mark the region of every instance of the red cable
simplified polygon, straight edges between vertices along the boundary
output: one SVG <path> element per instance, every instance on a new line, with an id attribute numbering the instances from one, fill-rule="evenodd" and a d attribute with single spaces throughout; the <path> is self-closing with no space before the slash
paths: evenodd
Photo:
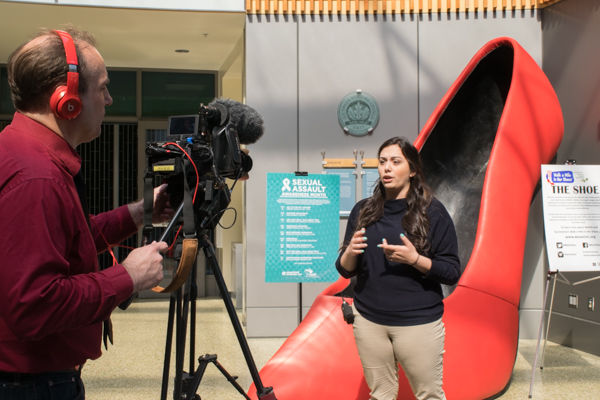
<path id="1" fill-rule="evenodd" d="M 88 216 L 89 220 L 95 224 L 96 230 L 100 235 L 104 241 L 111 256 L 113 260 L 113 266 L 118 264 L 118 260 L 116 258 L 112 249 L 115 245 L 108 242 L 103 233 L 98 227 L 94 220 Z"/>
<path id="2" fill-rule="evenodd" d="M 133 251 L 133 247 L 123 245 L 115 244 L 110 244 L 106 238 L 103 233 L 98 227 L 93 219 L 90 218 L 90 221 L 94 221 L 96 228 L 97 232 L 99 233 L 107 247 L 107 249 L 111 255 L 113 262 L 113 266 L 118 264 L 118 260 L 116 258 L 112 249 L 114 247 L 120 247 L 127 248 Z M 190 161 L 195 170 L 196 178 L 196 186 L 194 191 L 193 200 L 194 202 L 196 197 L 199 184 L 199 174 L 196 166 L 193 160 L 185 150 L 178 144 L 174 142 L 168 142 L 162 146 L 173 145 L 179 148 L 186 156 Z M 180 225 L 176 233 L 172 243 L 167 250 L 167 252 L 171 252 L 178 236 L 181 230 L 182 226 Z"/>
<path id="3" fill-rule="evenodd" d="M 199 174 L 196 166 L 193 160 L 185 150 L 178 144 L 174 142 L 168 142 L 163 145 L 163 147 L 167 146 L 168 145 L 173 145 L 177 147 L 184 153 L 191 163 L 194 168 L 196 176 L 196 186 L 194 191 L 193 200 L 194 203 L 196 196 L 199 185 Z"/>

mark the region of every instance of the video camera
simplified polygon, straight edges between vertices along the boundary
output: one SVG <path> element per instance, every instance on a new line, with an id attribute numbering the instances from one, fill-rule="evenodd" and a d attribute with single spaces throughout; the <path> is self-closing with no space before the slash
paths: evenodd
<path id="1" fill-rule="evenodd" d="M 179 264 L 171 282 L 166 288 L 158 286 L 152 290 L 159 292 L 170 292 L 168 335 L 166 343 L 161 400 L 166 400 L 173 329 L 176 325 L 176 366 L 174 400 L 200 398 L 196 393 L 208 362 L 213 362 L 244 397 L 249 398 L 235 380 L 216 360 L 216 355 L 208 355 L 198 358 L 199 364 L 197 369 L 193 367 L 195 328 L 195 302 L 197 295 L 195 262 L 199 243 L 203 250 L 206 262 L 211 268 L 257 390 L 258 399 L 276 400 L 272 387 L 265 387 L 262 383 L 224 280 L 210 236 L 230 202 L 230 190 L 226 183 L 226 177 L 236 181 L 245 177 L 252 167 L 252 159 L 240 148 L 240 144 L 250 144 L 255 142 L 263 135 L 263 119 L 253 108 L 228 99 L 216 99 L 207 106 L 201 105 L 197 114 L 169 117 L 167 139 L 164 143 L 150 143 L 146 144 L 147 167 L 144 179 L 144 241 L 151 234 L 155 184 L 166 182 L 170 203 L 177 211 L 158 241 L 163 241 L 182 216 L 183 238 L 175 234 L 176 254 Z M 189 320 L 190 342 L 190 371 L 186 373 L 183 369 L 188 312 L 190 316 Z M 183 293 L 181 289 L 182 283 L 187 283 Z"/>
<path id="2" fill-rule="evenodd" d="M 167 191 L 173 208 L 178 208 L 188 195 L 187 203 L 193 203 L 194 224 L 196 229 L 213 229 L 230 202 L 230 190 L 226 183 L 225 178 L 236 180 L 245 178 L 252 167 L 252 159 L 240 148 L 240 144 L 250 144 L 256 142 L 263 134 L 263 119 L 254 109 L 235 101 L 227 99 L 216 99 L 207 106 L 201 104 L 198 113 L 194 115 L 171 116 L 168 120 L 167 140 L 162 143 L 148 143 L 146 147 L 147 165 L 144 194 L 145 204 L 145 226 L 152 214 L 153 188 L 158 177 L 168 184 Z"/>

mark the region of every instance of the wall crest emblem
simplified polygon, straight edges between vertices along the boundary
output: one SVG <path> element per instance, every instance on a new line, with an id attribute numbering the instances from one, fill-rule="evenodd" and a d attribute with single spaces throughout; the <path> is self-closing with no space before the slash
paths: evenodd
<path id="1" fill-rule="evenodd" d="M 345 133 L 354 136 L 364 136 L 368 134 L 372 134 L 379 120 L 379 108 L 374 98 L 370 95 L 359 89 L 354 93 L 350 93 L 343 98 L 338 107 L 338 121 Z"/>

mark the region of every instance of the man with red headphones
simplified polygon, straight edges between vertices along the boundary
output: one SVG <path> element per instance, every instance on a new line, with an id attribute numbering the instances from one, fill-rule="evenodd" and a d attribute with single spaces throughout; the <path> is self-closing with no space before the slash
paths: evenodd
<path id="1" fill-rule="evenodd" d="M 9 85 L 16 110 L 13 120 L 0 134 L 0 399 L 84 399 L 84 391 L 79 371 L 87 359 L 95 359 L 101 355 L 102 322 L 108 320 L 112 311 L 135 292 L 155 287 L 163 277 L 162 254 L 168 248 L 165 242 L 156 242 L 133 250 L 124 261 L 99 271 L 97 253 L 135 233 L 142 224 L 144 204 L 140 201 L 95 216 L 87 214 L 80 171 L 81 161 L 75 147 L 99 136 L 106 106 L 111 104 L 106 67 L 92 37 L 85 32 L 45 31 L 15 50 L 10 57 L 7 65 Z M 155 189 L 155 222 L 167 220 L 173 213 L 168 204 L 165 187 Z"/>

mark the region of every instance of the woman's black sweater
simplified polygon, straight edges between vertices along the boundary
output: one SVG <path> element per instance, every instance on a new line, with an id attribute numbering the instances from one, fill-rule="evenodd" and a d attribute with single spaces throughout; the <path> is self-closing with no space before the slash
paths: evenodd
<path id="1" fill-rule="evenodd" d="M 451 285 L 456 283 L 460 275 L 460 265 L 456 233 L 453 223 L 447 211 L 440 201 L 434 198 L 427 210 L 430 226 L 428 236 L 430 247 L 429 254 L 421 254 L 432 259 L 431 269 L 427 274 L 423 274 L 408 264 L 389 262 L 385 257 L 382 249 L 376 246 L 385 238 L 389 244 L 402 244 L 400 233 L 406 234 L 401 221 L 407 210 L 406 199 L 385 201 L 383 218 L 366 228 L 367 246 L 364 253 L 358 257 L 356 270 L 349 274 L 340 264 L 341 252 L 336 262 L 336 267 L 341 275 L 348 278 L 357 274 L 357 283 L 354 289 L 354 304 L 361 315 L 371 321 L 379 324 L 396 326 L 426 324 L 441 318 L 443 311 L 443 296 L 440 283 Z M 356 226 L 360 210 L 367 199 L 363 199 L 354 206 L 350 214 L 345 234 L 344 243 L 349 243 L 355 231 L 361 228 Z"/>

